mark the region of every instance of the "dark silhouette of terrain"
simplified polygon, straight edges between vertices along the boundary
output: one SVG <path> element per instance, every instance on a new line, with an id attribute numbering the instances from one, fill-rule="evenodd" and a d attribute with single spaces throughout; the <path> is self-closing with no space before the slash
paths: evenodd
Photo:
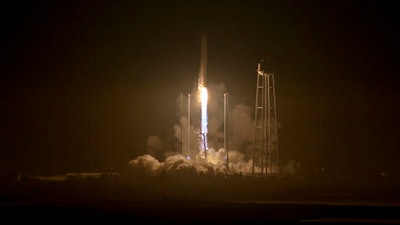
<path id="1" fill-rule="evenodd" d="M 114 222 L 123 221 L 134 222 L 145 221 L 150 222 L 204 223 L 225 222 L 233 223 L 270 222 L 348 222 L 367 223 L 400 222 L 400 179 L 384 177 L 349 179 L 342 177 L 248 177 L 239 176 L 219 177 L 192 176 L 188 177 L 155 177 L 111 176 L 104 175 L 94 178 L 70 177 L 64 180 L 41 180 L 30 177 L 23 177 L 16 181 L 10 181 L 1 186 L 1 210 L 6 219 L 17 222 L 27 221 L 50 222 L 58 222 L 63 221 L 74 222 L 87 221 Z"/>

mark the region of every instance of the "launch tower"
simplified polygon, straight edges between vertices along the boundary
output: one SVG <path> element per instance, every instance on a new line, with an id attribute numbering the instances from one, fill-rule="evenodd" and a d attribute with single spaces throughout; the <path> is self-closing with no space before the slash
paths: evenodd
<path id="1" fill-rule="evenodd" d="M 279 159 L 278 136 L 277 111 L 276 109 L 275 86 L 274 73 L 267 73 L 261 69 L 261 63 L 258 63 L 257 74 L 256 99 L 255 104 L 255 127 L 253 147 L 253 156 L 252 175 L 270 175 L 279 173 Z"/>

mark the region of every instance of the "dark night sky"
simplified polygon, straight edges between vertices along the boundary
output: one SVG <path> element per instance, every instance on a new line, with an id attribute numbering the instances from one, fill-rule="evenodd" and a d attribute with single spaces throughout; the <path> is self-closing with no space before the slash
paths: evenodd
<path id="1" fill-rule="evenodd" d="M 188 93 L 197 79 L 200 57 L 200 33 L 206 31 L 208 40 L 208 83 L 225 83 L 231 96 L 239 102 L 254 105 L 257 63 L 260 58 L 268 58 L 266 69 L 275 73 L 279 119 L 282 126 L 280 132 L 280 150 L 283 159 L 294 159 L 311 169 L 324 167 L 340 172 L 350 169 L 359 169 L 396 171 L 400 155 L 397 129 L 400 123 L 398 56 L 399 46 L 398 11 L 397 1 L 158 1 L 33 1 L 28 3 L 18 2 L 2 7 L 1 20 L 2 29 L 1 114 L 1 157 L 3 161 L 22 169 L 36 171 L 51 169 L 57 170 L 92 169 L 112 165 L 116 167 L 126 164 L 130 159 L 145 152 L 146 137 L 152 133 L 166 138 L 176 119 L 176 98 L 180 92 Z"/>

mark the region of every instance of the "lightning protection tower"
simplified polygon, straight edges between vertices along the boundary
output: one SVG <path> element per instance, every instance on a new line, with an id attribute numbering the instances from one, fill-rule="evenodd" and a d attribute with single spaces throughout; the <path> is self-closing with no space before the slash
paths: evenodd
<path id="1" fill-rule="evenodd" d="M 255 104 L 255 127 L 253 147 L 253 156 L 252 175 L 270 175 L 279 173 L 279 160 L 278 137 L 277 110 L 276 112 L 275 84 L 274 75 L 273 73 L 267 73 L 261 69 L 261 63 L 258 63 L 257 74 L 256 99 Z"/>

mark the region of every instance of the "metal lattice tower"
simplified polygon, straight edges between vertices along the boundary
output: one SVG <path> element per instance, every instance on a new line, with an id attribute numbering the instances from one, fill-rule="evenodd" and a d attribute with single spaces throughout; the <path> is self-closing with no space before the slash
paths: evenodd
<path id="1" fill-rule="evenodd" d="M 255 104 L 255 126 L 253 150 L 253 156 L 252 175 L 270 175 L 279 173 L 279 159 L 278 136 L 278 129 L 276 105 L 275 90 L 275 82 L 273 73 L 267 73 L 260 69 L 262 64 L 258 63 L 257 74 L 256 99 Z"/>

